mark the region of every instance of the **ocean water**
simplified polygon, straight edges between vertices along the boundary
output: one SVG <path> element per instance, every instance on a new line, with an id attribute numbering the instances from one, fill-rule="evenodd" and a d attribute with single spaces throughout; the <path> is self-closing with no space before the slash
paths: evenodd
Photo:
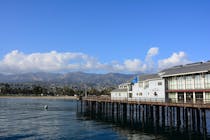
<path id="1" fill-rule="evenodd" d="M 203 137 L 196 134 L 183 132 L 183 133 L 176 132 L 176 130 L 171 128 L 164 128 L 164 131 L 150 131 L 150 129 L 135 129 L 135 127 L 125 126 L 109 121 L 106 121 L 98 119 L 93 119 L 89 117 L 78 112 L 78 102 L 74 100 L 50 99 L 39 99 L 17 98 L 0 98 L 0 139 L 10 140 L 32 140 L 36 139 L 40 140 L 45 139 L 53 139 L 57 140 L 61 139 L 72 140 L 112 140 L 116 139 L 123 140 L 149 140 L 154 139 L 152 140 L 160 139 L 158 140 L 177 139 L 203 139 Z M 44 105 L 48 105 L 48 110 L 44 109 Z"/>

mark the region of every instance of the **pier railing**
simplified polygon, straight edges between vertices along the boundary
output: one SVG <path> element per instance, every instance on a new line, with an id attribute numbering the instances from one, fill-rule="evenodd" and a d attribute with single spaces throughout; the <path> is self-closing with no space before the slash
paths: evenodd
<path id="1" fill-rule="evenodd" d="M 83 97 L 82 100 L 91 101 L 104 102 L 121 103 L 138 104 L 153 105 L 170 106 L 185 107 L 202 108 L 210 109 L 210 100 L 206 100 L 188 101 L 179 101 L 176 99 L 172 99 L 158 98 L 148 98 L 150 99 L 142 98 L 137 99 L 125 98 L 115 98 L 108 96 L 90 96 L 86 97 Z"/>

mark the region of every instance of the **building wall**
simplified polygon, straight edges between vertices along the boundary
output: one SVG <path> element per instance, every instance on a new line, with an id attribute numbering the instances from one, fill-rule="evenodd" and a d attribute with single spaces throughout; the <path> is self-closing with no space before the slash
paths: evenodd
<path id="1" fill-rule="evenodd" d="M 128 93 L 126 92 L 111 92 L 111 99 L 114 100 L 127 100 L 128 98 Z"/>
<path id="2" fill-rule="evenodd" d="M 133 87 L 132 98 L 129 98 L 129 100 L 135 100 L 152 101 L 165 101 L 165 84 L 164 79 L 161 79 L 157 80 L 152 80 L 141 82 L 139 82 L 133 85 Z"/>

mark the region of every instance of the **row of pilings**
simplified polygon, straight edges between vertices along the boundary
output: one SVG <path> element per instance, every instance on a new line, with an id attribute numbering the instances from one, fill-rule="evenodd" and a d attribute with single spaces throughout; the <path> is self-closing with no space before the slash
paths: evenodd
<path id="1" fill-rule="evenodd" d="M 184 107 L 166 106 L 142 104 L 134 104 L 115 102 L 111 102 L 89 101 L 82 101 L 81 99 L 78 109 L 79 111 L 84 113 L 92 118 L 97 119 L 110 120 L 113 122 L 117 122 L 123 124 L 129 125 L 130 127 L 134 127 L 137 125 L 142 128 L 151 127 L 158 129 L 159 128 L 164 128 L 168 127 L 170 128 L 174 128 L 181 131 L 183 130 L 186 131 L 191 131 L 201 133 L 204 137 L 205 138 L 207 134 L 206 117 L 206 111 L 205 109 L 193 108 Z"/>

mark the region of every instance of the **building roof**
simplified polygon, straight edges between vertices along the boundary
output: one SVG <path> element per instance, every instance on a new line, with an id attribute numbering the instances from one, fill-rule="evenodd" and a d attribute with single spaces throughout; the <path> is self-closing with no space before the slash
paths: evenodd
<path id="1" fill-rule="evenodd" d="M 157 79 L 161 77 L 157 74 L 151 74 L 149 75 L 141 75 L 137 78 L 139 78 L 139 81 L 143 81 L 148 80 Z"/>
<path id="2" fill-rule="evenodd" d="M 162 77 L 167 77 L 174 76 L 191 74 L 200 73 L 206 72 L 210 71 L 210 61 L 208 61 L 204 63 L 202 62 L 193 63 L 184 65 L 175 66 L 171 68 L 163 70 L 158 74 Z"/>
<path id="3" fill-rule="evenodd" d="M 127 89 L 115 89 L 110 92 L 127 92 Z"/>

